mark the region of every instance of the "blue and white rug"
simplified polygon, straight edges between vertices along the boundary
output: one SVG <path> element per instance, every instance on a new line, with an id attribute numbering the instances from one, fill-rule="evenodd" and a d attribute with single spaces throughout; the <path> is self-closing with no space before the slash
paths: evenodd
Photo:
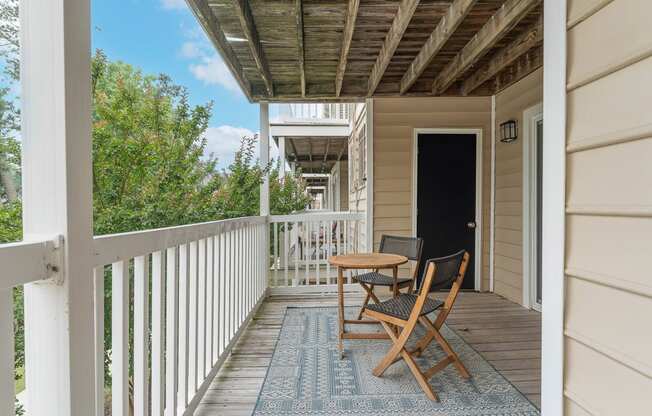
<path id="1" fill-rule="evenodd" d="M 442 333 L 459 355 L 473 378 L 464 381 L 452 364 L 429 380 L 441 402 L 430 401 L 424 394 L 404 362 L 394 364 L 379 378 L 372 375 L 372 371 L 391 346 L 390 340 L 345 340 L 345 358 L 340 360 L 337 347 L 338 321 L 336 307 L 314 308 L 288 308 L 267 376 L 254 411 L 254 416 L 315 415 L 345 415 L 368 416 L 383 415 L 498 416 L 537 416 L 540 412 L 524 396 L 451 329 L 444 327 Z M 434 341 L 417 361 L 422 369 L 427 369 L 445 356 L 441 349 Z M 348 325 L 349 329 L 365 332 L 382 330 L 378 325 Z M 347 316 L 357 314 L 357 308 L 347 308 Z M 417 337 L 413 336 L 410 342 L 416 342 Z"/>

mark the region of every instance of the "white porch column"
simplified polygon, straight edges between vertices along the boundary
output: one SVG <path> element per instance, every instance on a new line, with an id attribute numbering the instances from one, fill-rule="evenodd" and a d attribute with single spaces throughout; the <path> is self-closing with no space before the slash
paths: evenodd
<path id="1" fill-rule="evenodd" d="M 260 146 L 259 150 L 261 166 L 266 167 L 269 163 L 269 110 L 267 102 L 260 102 Z M 263 216 L 269 215 L 270 211 L 269 200 L 269 175 L 265 175 L 260 192 L 260 215 Z"/>
<path id="2" fill-rule="evenodd" d="M 286 154 L 285 141 L 285 137 L 279 137 L 278 141 L 279 147 L 279 157 L 280 161 L 279 174 L 279 178 L 282 179 L 285 177 L 286 169 Z"/>
<path id="3" fill-rule="evenodd" d="M 91 92 L 90 79 L 90 0 L 52 0 L 44 1 L 20 0 L 21 48 L 23 167 L 23 212 L 25 240 L 62 235 L 64 239 L 64 267 L 55 275 L 56 281 L 40 282 L 25 286 L 26 374 L 29 415 L 88 416 L 94 414 L 94 340 L 92 259 L 93 255 L 92 222 Z"/>

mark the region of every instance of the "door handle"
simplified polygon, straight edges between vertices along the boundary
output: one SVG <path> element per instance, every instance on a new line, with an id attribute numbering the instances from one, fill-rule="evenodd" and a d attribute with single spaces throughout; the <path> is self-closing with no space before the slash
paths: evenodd
<path id="1" fill-rule="evenodd" d="M 476 228 L 476 224 L 475 221 L 470 221 L 468 222 L 467 223 L 467 228 L 473 229 Z"/>

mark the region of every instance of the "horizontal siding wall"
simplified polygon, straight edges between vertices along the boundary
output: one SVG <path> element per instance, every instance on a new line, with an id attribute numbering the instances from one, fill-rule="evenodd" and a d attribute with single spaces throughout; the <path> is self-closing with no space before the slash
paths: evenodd
<path id="1" fill-rule="evenodd" d="M 652 254 L 652 104 L 652 3 L 647 0 L 620 0 L 595 2 L 571 0 L 569 4 L 567 124 L 567 198 L 565 350 L 565 407 L 568 415 L 642 415 L 651 413 L 652 405 L 652 276 L 649 265 Z"/>
<path id="2" fill-rule="evenodd" d="M 483 132 L 483 198 L 482 290 L 489 290 L 489 221 L 490 199 L 491 101 L 489 97 L 448 98 L 384 98 L 374 99 L 373 111 L 374 188 L 374 245 L 377 250 L 382 234 L 388 234 L 412 236 L 412 187 L 413 133 L 415 128 L 480 128 Z M 405 274 L 409 271 L 405 269 L 400 272 Z"/>
<path id="3" fill-rule="evenodd" d="M 502 143 L 497 136 L 496 149 L 495 237 L 494 254 L 494 292 L 523 305 L 523 210 L 523 142 L 525 138 L 523 130 L 523 111 L 541 102 L 543 97 L 543 70 L 539 69 L 517 83 L 496 95 L 496 135 L 500 134 L 499 124 L 514 118 L 518 122 L 519 136 L 517 141 L 510 143 Z"/>

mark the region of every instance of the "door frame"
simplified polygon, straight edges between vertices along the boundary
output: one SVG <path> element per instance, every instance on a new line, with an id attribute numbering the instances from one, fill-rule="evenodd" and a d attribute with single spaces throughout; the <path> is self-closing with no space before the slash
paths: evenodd
<path id="1" fill-rule="evenodd" d="M 483 130 L 480 128 L 413 128 L 412 163 L 411 215 L 412 229 L 412 235 L 417 236 L 418 171 L 418 136 L 421 134 L 474 134 L 476 137 L 476 182 L 475 186 L 476 190 L 475 207 L 475 243 L 474 248 L 475 252 L 474 273 L 474 290 L 481 291 L 482 275 L 482 210 L 483 206 L 482 202 L 483 174 Z"/>
<path id="2" fill-rule="evenodd" d="M 536 271 L 538 255 L 537 248 L 538 234 L 536 225 L 538 213 L 537 202 L 537 188 L 538 150 L 535 143 L 536 137 L 536 126 L 538 121 L 543 120 L 543 102 L 523 110 L 523 187 L 523 214 L 522 218 L 523 224 L 523 306 L 541 311 L 541 304 L 536 301 Z"/>

